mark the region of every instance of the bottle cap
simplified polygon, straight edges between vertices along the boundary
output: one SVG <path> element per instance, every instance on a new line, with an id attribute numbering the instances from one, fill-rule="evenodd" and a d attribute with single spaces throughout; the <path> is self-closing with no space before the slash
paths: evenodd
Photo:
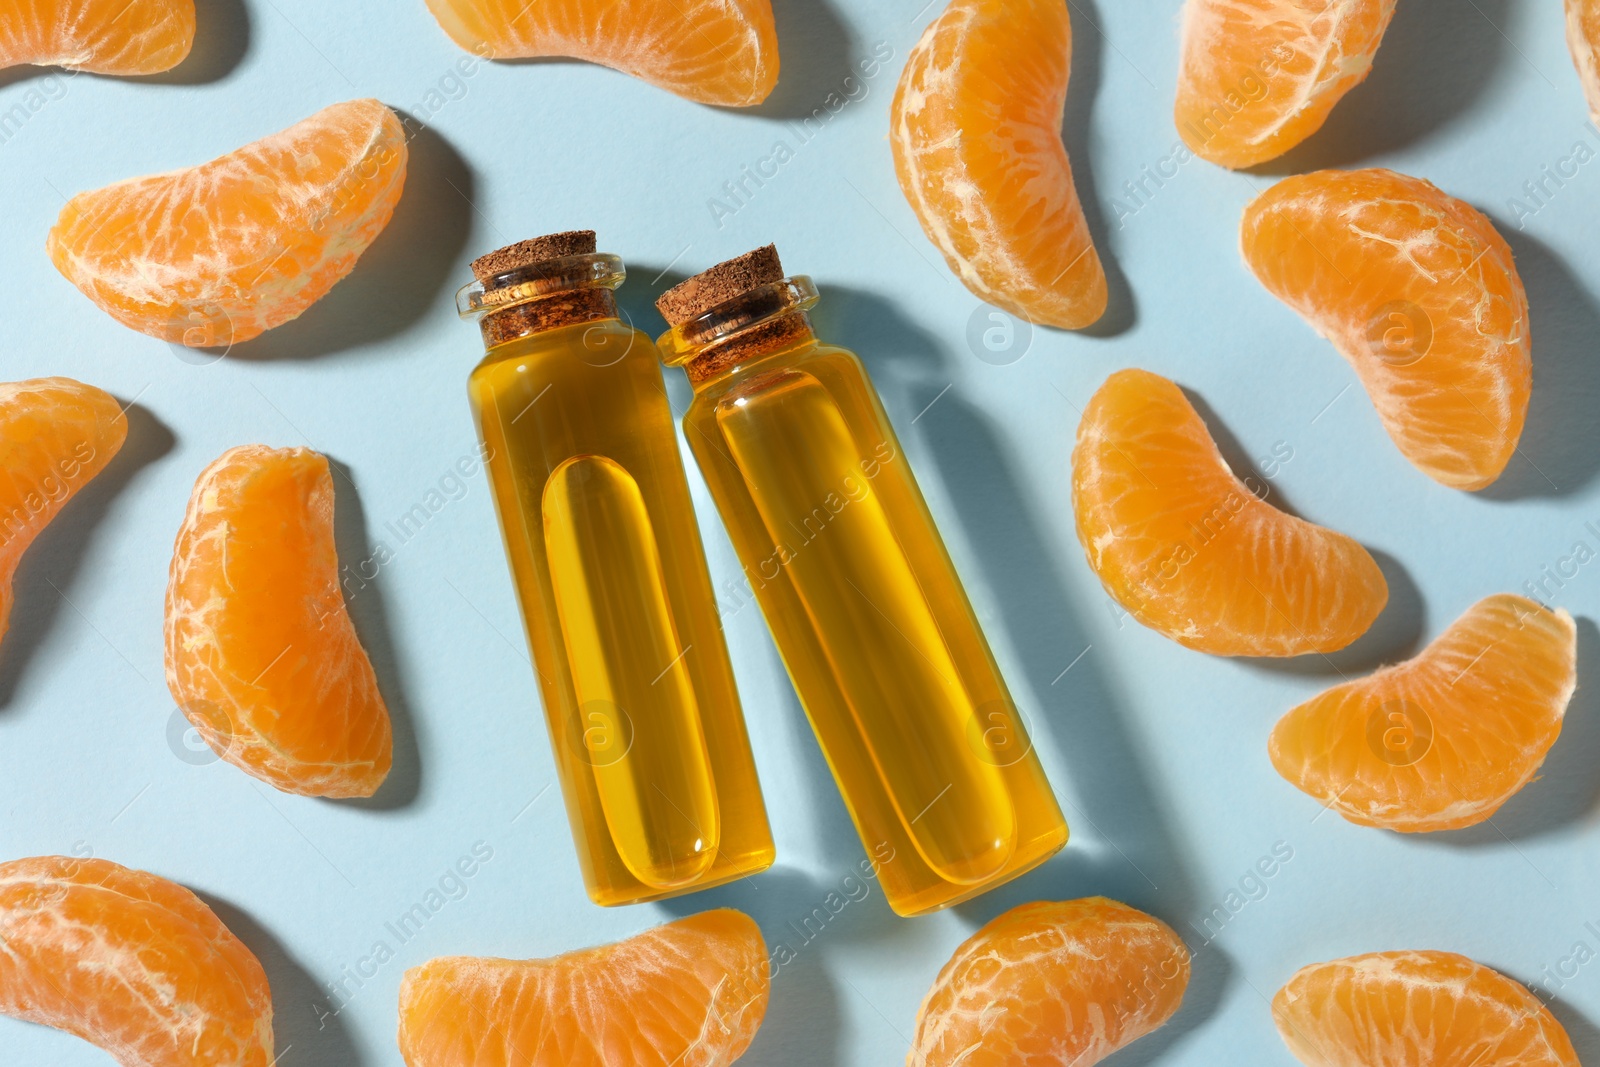
<path id="1" fill-rule="evenodd" d="M 733 299 L 753 290 L 782 281 L 785 275 L 775 245 L 769 245 L 724 262 L 688 279 L 662 295 L 656 302 L 657 308 L 670 325 L 678 327 Z"/>

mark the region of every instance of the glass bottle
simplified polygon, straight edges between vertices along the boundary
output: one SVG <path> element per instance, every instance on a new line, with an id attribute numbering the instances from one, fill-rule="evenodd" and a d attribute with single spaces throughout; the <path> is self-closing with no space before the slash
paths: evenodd
<path id="1" fill-rule="evenodd" d="M 657 342 L 665 363 L 684 366 L 695 392 L 683 425 L 803 705 L 894 910 L 903 915 L 922 914 L 973 897 L 1041 863 L 1065 844 L 1069 830 L 877 393 L 854 353 L 818 341 L 807 314 L 819 297 L 809 278 L 786 278 L 771 246 L 692 278 L 657 301 L 672 329 Z"/>
<path id="2" fill-rule="evenodd" d="M 457 305 L 464 318 L 479 320 L 488 354 L 470 375 L 469 393 L 538 679 L 556 764 L 587 890 L 599 905 L 627 904 L 695 891 L 764 870 L 775 853 L 654 345 L 646 335 L 619 321 L 613 290 L 626 278 L 620 258 L 596 253 L 594 233 L 585 231 L 524 241 L 474 262 L 476 282 L 460 291 Z"/>

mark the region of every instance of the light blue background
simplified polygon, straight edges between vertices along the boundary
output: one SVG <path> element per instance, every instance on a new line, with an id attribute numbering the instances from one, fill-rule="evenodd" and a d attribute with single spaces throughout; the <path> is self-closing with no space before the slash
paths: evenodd
<path id="1" fill-rule="evenodd" d="M 1049 866 L 972 904 L 918 921 L 894 918 L 878 893 L 847 908 L 781 972 L 750 1064 L 880 1066 L 904 1058 L 921 994 L 956 944 L 1006 906 L 1103 892 L 1164 917 L 1198 950 L 1182 1014 L 1116 1064 L 1288 1064 L 1266 1002 L 1299 965 L 1360 951 L 1426 947 L 1461 951 L 1522 980 L 1560 983 L 1555 1010 L 1585 1056 L 1600 1057 L 1600 965 L 1552 977 L 1600 915 L 1596 893 L 1600 562 L 1584 567 L 1553 598 L 1580 617 L 1581 688 L 1545 772 L 1486 827 L 1409 839 L 1346 824 L 1279 779 L 1264 756 L 1267 733 L 1280 713 L 1338 679 L 1325 662 L 1262 664 L 1206 658 L 1120 617 L 1084 563 L 1068 504 L 1068 457 L 1079 410 L 1109 371 L 1136 364 L 1173 377 L 1204 400 L 1214 430 L 1243 465 L 1287 445 L 1279 500 L 1372 546 L 1389 570 L 1393 599 L 1374 636 L 1338 661 L 1349 672 L 1409 653 L 1483 594 L 1521 589 L 1600 525 L 1598 160 L 1518 227 L 1511 198 L 1591 137 L 1555 0 L 1404 0 L 1369 82 L 1349 96 L 1320 135 L 1274 169 L 1381 164 L 1426 177 L 1493 214 L 1515 249 L 1534 309 L 1535 392 L 1522 450 L 1499 485 L 1474 497 L 1437 486 L 1399 457 L 1344 361 L 1249 276 L 1236 253 L 1240 209 L 1272 176 L 1228 173 L 1196 159 L 1140 205 L 1122 187 L 1172 152 L 1177 0 L 1072 0 L 1077 44 L 1066 137 L 1114 289 L 1106 327 L 1077 336 L 1041 330 L 1024 359 L 1004 367 L 977 358 L 966 338 L 979 302 L 951 278 L 898 191 L 886 136 L 888 103 L 904 57 L 939 7 L 916 0 L 777 0 L 785 73 L 771 103 L 748 113 L 703 108 L 604 69 L 560 62 L 481 67 L 437 113 L 423 103 L 463 56 L 416 1 L 200 0 L 200 46 L 178 73 L 152 81 L 0 75 L 0 112 L 37 90 L 55 92 L 0 149 L 0 378 L 70 374 L 134 403 L 127 449 L 28 553 L 0 663 L 0 857 L 91 852 L 180 880 L 206 895 L 270 971 L 284 1067 L 395 1065 L 396 991 L 404 969 L 437 954 L 542 956 L 627 935 L 699 908 L 728 903 L 754 914 L 774 943 L 836 887 L 863 855 L 756 611 L 737 612 L 728 631 L 780 852 L 780 866 L 750 883 L 661 906 L 600 910 L 581 888 L 486 487 L 478 477 L 403 546 L 386 530 L 476 447 L 463 391 L 480 342 L 451 306 L 470 256 L 533 234 L 589 226 L 633 267 L 624 303 L 644 330 L 661 329 L 649 300 L 676 277 L 770 240 L 825 288 L 819 330 L 863 354 L 898 426 L 1070 818 L 1073 843 Z M 396 557 L 351 604 L 400 728 L 399 762 L 386 804 L 370 808 L 282 796 L 225 764 L 184 762 L 168 742 L 175 712 L 162 677 L 161 619 L 169 551 L 196 474 L 222 450 L 244 442 L 314 446 L 347 467 L 339 504 L 343 558 L 363 558 L 382 539 Z M 42 250 L 64 198 L 122 178 L 196 164 L 341 100 L 371 95 L 426 119 L 397 218 L 346 282 L 300 319 L 208 366 L 114 323 L 56 274 Z M 321 1027 L 330 991 L 476 841 L 493 848 L 492 860 Z M 104 1054 L 57 1033 L 0 1019 L 0 1065 L 100 1065 Z M 881 42 L 895 58 L 803 147 L 794 128 Z M 796 158 L 720 227 L 707 201 L 784 139 Z M 1280 841 L 1294 856 L 1220 931 L 1199 924 Z M 737 565 L 697 482 L 714 575 L 731 580 Z"/>

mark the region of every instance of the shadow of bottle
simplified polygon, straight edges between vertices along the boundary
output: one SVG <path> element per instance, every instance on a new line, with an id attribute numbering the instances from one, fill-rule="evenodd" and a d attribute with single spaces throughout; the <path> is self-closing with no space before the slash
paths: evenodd
<path id="1" fill-rule="evenodd" d="M 359 566 L 368 561 L 379 562 L 368 536 L 367 524 L 352 471 L 345 463 L 328 457 L 335 483 L 335 537 L 341 572 L 342 593 L 360 639 L 378 679 L 379 688 L 390 713 L 393 736 L 393 763 L 388 777 L 373 797 L 334 801 L 340 805 L 369 810 L 388 811 L 408 807 L 421 792 L 423 776 L 416 719 L 408 699 L 404 673 L 395 647 L 379 573 L 369 577 Z"/>
<path id="2" fill-rule="evenodd" d="M 129 432 L 121 450 L 40 533 L 22 557 L 15 579 L 11 625 L 0 645 L 0 714 L 12 703 L 29 663 L 54 624 L 66 595 L 81 568 L 95 532 L 114 503 L 140 471 L 167 455 L 175 445 L 174 434 L 145 407 L 133 403 L 125 408 Z"/>
<path id="3" fill-rule="evenodd" d="M 355 1045 L 340 1014 L 320 1009 L 329 999 L 316 980 L 278 939 L 241 908 L 212 894 L 196 893 L 232 933 L 257 957 L 266 972 L 273 996 L 275 1052 L 281 1057 L 293 1048 L 294 1062 L 312 1065 L 338 1065 L 342 1067 L 364 1067 L 369 1061 Z"/>

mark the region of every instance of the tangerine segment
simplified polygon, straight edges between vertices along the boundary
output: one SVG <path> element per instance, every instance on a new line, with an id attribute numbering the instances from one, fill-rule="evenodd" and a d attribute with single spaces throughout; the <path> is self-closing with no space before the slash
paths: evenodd
<path id="1" fill-rule="evenodd" d="M 24 64 L 57 66 L 108 75 L 145 75 L 171 70 L 190 54 L 196 29 L 195 0 L 0 0 L 0 68 Z"/>
<path id="2" fill-rule="evenodd" d="M 1583 85 L 1592 120 L 1600 126 L 1600 0 L 1565 0 L 1568 44 Z"/>
<path id="3" fill-rule="evenodd" d="M 129 180 L 75 196 L 63 209 L 46 243 L 50 257 L 60 272 L 118 322 L 157 338 L 194 347 L 224 346 L 247 341 L 298 316 L 341 280 L 389 222 L 404 185 L 407 159 L 406 135 L 394 111 L 370 98 L 334 105 L 283 131 L 189 170 Z"/>
<path id="4" fill-rule="evenodd" d="M 392 763 L 391 724 L 373 669 L 355 631 L 340 590 L 334 536 L 334 488 L 327 459 L 312 450 L 242 446 L 226 452 L 198 478 L 174 550 L 166 601 L 166 674 L 170 692 L 197 731 L 221 757 L 284 792 L 325 797 L 365 797 L 377 792 Z"/>
<path id="5" fill-rule="evenodd" d="M 1343 96 L 1367 77 L 1375 54 L 1394 13 L 1397 0 L 1188 0 L 1183 13 L 1181 61 L 1174 117 L 1181 137 L 1197 155 L 1229 168 L 1246 168 L 1276 158 L 1317 132 Z"/>
<path id="6" fill-rule="evenodd" d="M 1059 0 L 954 0 L 914 47 L 897 89 L 892 108 L 891 139 L 899 183 L 928 236 L 966 286 L 980 298 L 1032 322 L 1071 329 L 1089 326 L 1103 315 L 1109 298 L 1105 274 L 1077 194 L 1061 132 L 1070 70 L 1072 37 L 1067 4 Z"/>
<path id="7" fill-rule="evenodd" d="M 1271 488 L 1258 479 L 1243 483 L 1228 467 L 1198 414 L 1176 384 L 1149 372 L 1130 368 L 1113 374 L 1093 397 L 1083 413 L 1072 458 L 1072 489 L 1078 536 L 1092 568 L 1111 596 L 1142 623 L 1190 648 L 1218 655 L 1289 656 L 1340 649 L 1367 631 L 1388 600 L 1387 583 L 1372 556 L 1353 539 L 1283 512 L 1265 502 Z"/>
<path id="8" fill-rule="evenodd" d="M 1278 1031 L 1293 1054 L 1308 1067 L 1425 1067 L 1460 1064 L 1481 1067 L 1580 1067 L 1577 1055 L 1565 1031 L 1540 1000 L 1520 984 L 1459 954 L 1433 951 L 1405 951 L 1362 955 L 1304 967 L 1274 997 L 1271 1008 Z"/>
<path id="9" fill-rule="evenodd" d="M 0 1014 L 66 1031 L 101 1047 L 123 1067 L 266 1067 L 274 1063 L 273 1014 L 267 976 L 257 959 L 192 891 L 165 879 L 104 860 L 57 857 L 24 858 L 0 866 Z"/>
<path id="10" fill-rule="evenodd" d="M 1515 450 L 1526 418 L 1532 378 L 1527 298 L 1507 244 L 1483 214 L 1424 181 L 1379 168 L 1352 172 L 1326 171 L 1286 178 L 1247 206 L 1242 227 L 1243 258 L 1265 287 L 1328 338 L 1353 366 L 1391 437 L 1409 461 L 1443 485 L 1472 491 L 1497 479 Z"/>
<path id="11" fill-rule="evenodd" d="M 550 958 L 522 961 L 460 957 L 435 959 L 405 973 L 400 992 L 399 1046 L 407 1067 L 724 1067 L 740 1058 L 752 1040 L 766 1012 L 770 983 L 765 944 L 755 923 L 740 911 L 719 909 L 672 922 L 619 942 Z"/>
<path id="12" fill-rule="evenodd" d="M 1063 902 L 1036 902 L 1013 908 L 991 921 L 962 944 L 941 970 L 920 1009 L 907 1067 L 1010 1067 L 1022 1064 L 1067 1064 L 1088 1067 L 1163 1025 L 1179 1008 L 1190 974 L 1189 951 L 1166 923 L 1103 896 Z"/>
<path id="13" fill-rule="evenodd" d="M 1533 777 L 1560 733 L 1565 710 L 1576 687 L 1576 631 L 1572 616 L 1516 595 L 1502 594 L 1480 600 L 1416 657 L 1366 678 L 1338 685 L 1290 711 L 1275 727 L 1268 746 L 1273 765 L 1285 779 L 1353 822 L 1407 833 L 1454 829 L 1484 822 Z"/>
<path id="14" fill-rule="evenodd" d="M 68 501 L 110 461 L 123 445 L 127 432 L 127 418 L 115 398 L 101 390 L 61 376 L 0 384 L 0 638 L 4 638 L 14 598 L 13 580 L 23 553 Z"/>
<path id="15" fill-rule="evenodd" d="M 699 103 L 735 107 L 753 106 L 767 99 L 778 81 L 780 63 L 775 21 L 770 0 L 613 0 L 607 3 L 579 0 L 428 0 L 428 7 L 447 34 L 462 48 L 494 59 L 568 57 L 604 65 Z"/>

